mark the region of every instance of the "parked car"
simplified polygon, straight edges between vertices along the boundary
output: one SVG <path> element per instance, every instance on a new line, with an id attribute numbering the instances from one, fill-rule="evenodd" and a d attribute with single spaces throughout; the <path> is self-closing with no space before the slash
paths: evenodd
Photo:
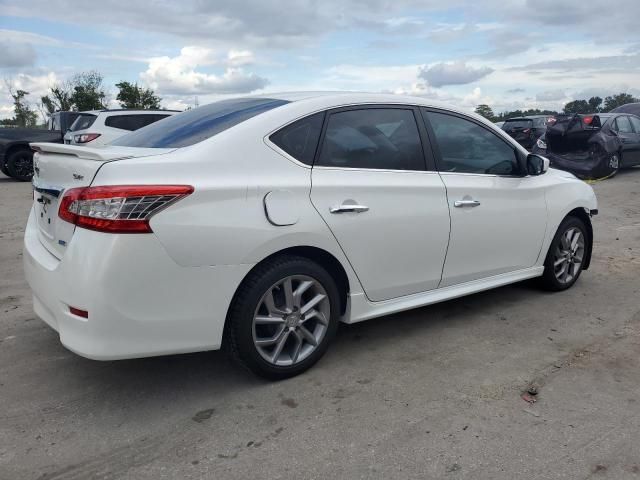
<path id="1" fill-rule="evenodd" d="M 86 112 L 76 120 L 64 137 L 65 144 L 98 146 L 106 144 L 131 131 L 137 130 L 152 123 L 166 118 L 179 112 L 174 110 L 122 110 L 103 110 Z"/>
<path id="2" fill-rule="evenodd" d="M 640 117 L 640 103 L 630 103 L 617 107 L 609 112 L 610 113 L 623 113 L 632 114 L 637 116 Z"/>
<path id="3" fill-rule="evenodd" d="M 57 112 L 50 115 L 46 129 L 24 128 L 9 128 L 0 130 L 0 171 L 4 174 L 22 181 L 30 181 L 32 174 L 32 159 L 33 153 L 29 147 L 29 142 L 47 142 L 62 143 L 64 133 L 81 113 L 77 112 Z"/>
<path id="4" fill-rule="evenodd" d="M 547 115 L 538 115 L 534 116 L 527 116 L 507 119 L 503 124 L 501 128 L 528 150 L 532 149 L 537 139 L 545 132 L 548 120 L 553 117 Z"/>
<path id="5" fill-rule="evenodd" d="M 420 98 L 378 94 L 339 94 L 299 93 L 223 100 L 182 113 L 124 136 L 101 148 L 35 143 L 34 201 L 25 232 L 24 266 L 36 314 L 58 332 L 63 345 L 87 358 L 107 360 L 227 348 L 247 368 L 269 378 L 284 378 L 300 373 L 315 363 L 326 351 L 340 321 L 353 323 L 536 277 L 549 289 L 559 291 L 571 287 L 590 263 L 593 239 L 590 217 L 598 212 L 592 187 L 567 173 L 549 168 L 547 159 L 526 152 L 517 142 L 482 117 Z"/>
<path id="6" fill-rule="evenodd" d="M 546 133 L 537 142 L 534 152 L 548 157 L 553 167 L 571 172 L 581 178 L 587 179 L 600 178 L 615 175 L 620 169 L 640 164 L 640 118 L 634 115 L 609 113 L 583 115 L 561 115 L 556 118 L 556 122 L 548 126 Z"/>

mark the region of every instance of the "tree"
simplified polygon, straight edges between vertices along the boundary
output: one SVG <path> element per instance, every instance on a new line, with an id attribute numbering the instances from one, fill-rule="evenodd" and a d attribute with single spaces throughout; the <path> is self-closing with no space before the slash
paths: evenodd
<path id="1" fill-rule="evenodd" d="M 138 86 L 137 83 L 133 84 L 126 81 L 122 81 L 115 86 L 119 89 L 116 99 L 120 104 L 122 108 L 135 109 L 160 109 L 161 98 L 155 95 L 154 91 L 150 89 L 146 89 Z"/>
<path id="2" fill-rule="evenodd" d="M 31 108 L 26 98 L 29 93 L 27 91 L 20 89 L 14 91 L 10 81 L 6 81 L 7 88 L 14 102 L 14 118 L 11 123 L 20 127 L 34 127 L 37 123 L 37 112 Z"/>
<path id="3" fill-rule="evenodd" d="M 487 119 L 491 121 L 494 121 L 495 117 L 493 110 L 487 105 L 485 104 L 481 104 L 476 107 L 475 112 L 477 114 L 482 116 Z"/>
<path id="4" fill-rule="evenodd" d="M 107 104 L 106 94 L 102 85 L 103 77 L 98 71 L 90 71 L 77 74 L 73 77 L 71 81 L 73 85 L 73 92 L 71 96 L 71 100 L 76 110 L 80 111 L 93 110 L 97 110 L 106 108 Z"/>
<path id="5" fill-rule="evenodd" d="M 576 100 L 569 102 L 564 106 L 563 111 L 566 114 L 582 114 L 591 113 L 591 107 L 586 100 Z"/>
<path id="6" fill-rule="evenodd" d="M 628 103 L 635 103 L 640 101 L 640 100 L 627 93 L 619 93 L 619 94 L 606 97 L 604 101 L 604 106 L 603 111 L 608 112 L 619 106 L 624 105 Z"/>
<path id="7" fill-rule="evenodd" d="M 588 103 L 591 109 L 591 113 L 596 113 L 601 112 L 603 99 L 602 98 L 598 96 L 594 96 L 594 97 L 589 98 Z"/>
<path id="8" fill-rule="evenodd" d="M 57 111 L 69 111 L 74 109 L 73 95 L 74 93 L 74 84 L 70 81 L 66 81 L 64 82 L 55 84 L 54 86 L 50 87 L 50 94 L 41 97 L 41 103 L 44 110 L 49 114 L 51 114 Z"/>

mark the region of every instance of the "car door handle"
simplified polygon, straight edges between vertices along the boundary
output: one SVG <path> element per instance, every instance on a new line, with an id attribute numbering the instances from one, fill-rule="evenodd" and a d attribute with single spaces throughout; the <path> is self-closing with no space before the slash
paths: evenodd
<path id="1" fill-rule="evenodd" d="M 343 204 L 337 207 L 330 207 L 330 213 L 334 214 L 343 213 L 360 213 L 368 211 L 370 207 L 356 204 Z"/>
<path id="2" fill-rule="evenodd" d="M 462 208 L 463 207 L 475 207 L 480 205 L 480 202 L 476 200 L 459 200 L 454 202 L 454 207 Z"/>

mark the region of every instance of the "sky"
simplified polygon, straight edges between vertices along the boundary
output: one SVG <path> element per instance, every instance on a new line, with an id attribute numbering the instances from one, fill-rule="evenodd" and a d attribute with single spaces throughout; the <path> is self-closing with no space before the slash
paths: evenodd
<path id="1" fill-rule="evenodd" d="M 96 70 L 103 74 L 112 106 L 117 108 L 115 83 L 125 80 L 156 90 L 165 108 L 183 109 L 197 102 L 202 105 L 224 97 L 274 92 L 327 90 L 385 92 L 418 95 L 472 110 L 480 103 L 488 104 L 496 112 L 525 108 L 560 109 L 569 100 L 627 92 L 640 97 L 640 0 L 621 0 L 611 3 L 589 0 L 297 0 L 105 0 L 83 3 L 60 0 L 0 0 L 0 119 L 13 116 L 12 103 L 7 84 L 30 92 L 28 99 L 34 108 L 50 87 L 82 71 Z"/>

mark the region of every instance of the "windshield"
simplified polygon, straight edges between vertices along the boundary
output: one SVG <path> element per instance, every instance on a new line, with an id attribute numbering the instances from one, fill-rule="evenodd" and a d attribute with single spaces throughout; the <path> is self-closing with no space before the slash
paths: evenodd
<path id="1" fill-rule="evenodd" d="M 531 128 L 533 124 L 532 120 L 528 120 L 524 119 L 526 120 L 507 120 L 504 124 L 502 128 L 504 129 L 502 130 L 522 129 Z"/>
<path id="2" fill-rule="evenodd" d="M 69 130 L 73 132 L 74 131 L 83 130 L 89 128 L 94 122 L 97 117 L 96 115 L 88 114 L 82 114 L 76 118 L 74 122 L 70 125 Z"/>
<path id="3" fill-rule="evenodd" d="M 272 109 L 288 103 L 288 101 L 265 98 L 242 98 L 221 101 L 199 107 L 170 117 L 160 122 L 149 125 L 115 140 L 112 145 L 133 147 L 152 148 L 177 148 L 192 145 L 211 137 L 248 119 Z"/>

